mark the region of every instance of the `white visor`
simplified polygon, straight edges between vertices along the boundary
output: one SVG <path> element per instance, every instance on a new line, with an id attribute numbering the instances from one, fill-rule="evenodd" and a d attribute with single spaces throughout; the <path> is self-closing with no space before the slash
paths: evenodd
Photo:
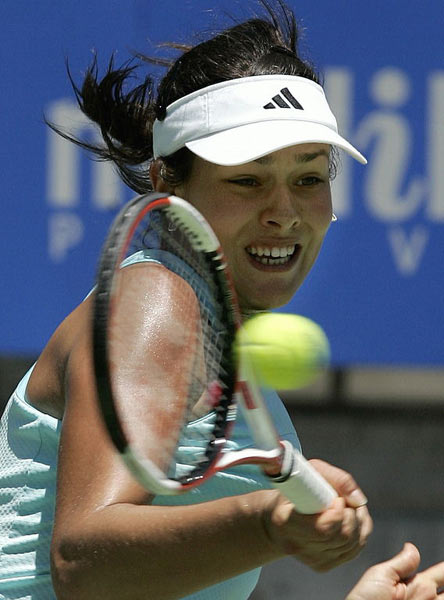
<path id="1" fill-rule="evenodd" d="M 325 143 L 341 148 L 362 164 L 367 164 L 365 157 L 338 133 L 337 122 L 328 104 L 322 86 L 304 77 L 277 75 L 263 75 L 236 79 L 220 83 L 201 89 L 178 100 L 167 107 L 166 118 L 162 121 L 156 120 L 153 128 L 154 146 L 154 158 L 170 155 L 184 147 L 209 162 L 225 166 L 243 164 L 289 146 L 306 143 Z"/>

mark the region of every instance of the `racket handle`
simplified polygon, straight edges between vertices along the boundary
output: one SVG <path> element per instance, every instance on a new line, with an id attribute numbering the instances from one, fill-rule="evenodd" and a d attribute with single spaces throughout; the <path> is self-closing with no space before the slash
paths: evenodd
<path id="1" fill-rule="evenodd" d="M 297 511 L 303 514 L 315 514 L 321 512 L 330 506 L 337 494 L 331 486 L 311 464 L 305 459 L 301 453 L 297 450 L 287 441 L 283 441 L 285 452 L 282 473 L 277 477 L 270 477 L 271 484 L 290 500 L 294 505 Z"/>

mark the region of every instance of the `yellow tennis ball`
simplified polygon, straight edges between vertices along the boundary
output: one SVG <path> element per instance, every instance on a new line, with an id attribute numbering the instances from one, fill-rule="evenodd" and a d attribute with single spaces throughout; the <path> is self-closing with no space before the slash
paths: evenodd
<path id="1" fill-rule="evenodd" d="M 266 313 L 257 315 L 246 321 L 239 331 L 236 340 L 236 350 L 239 358 L 243 358 L 252 369 L 261 384 L 277 389 L 294 389 L 306 386 L 313 382 L 329 362 L 330 354 L 329 342 L 322 328 L 310 319 L 303 316 L 279 313 Z"/>

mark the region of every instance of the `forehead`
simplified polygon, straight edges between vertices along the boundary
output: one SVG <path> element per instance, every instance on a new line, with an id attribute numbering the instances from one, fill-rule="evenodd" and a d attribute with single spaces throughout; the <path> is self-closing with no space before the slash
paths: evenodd
<path id="1" fill-rule="evenodd" d="M 330 144 L 312 143 L 306 143 L 288 147 L 271 153 L 249 162 L 237 165 L 225 166 L 211 163 L 194 154 L 191 172 L 191 176 L 198 178 L 211 173 L 215 175 L 237 172 L 245 168 L 263 166 L 285 165 L 288 166 L 308 164 L 314 161 L 325 161 L 326 165 L 330 162 L 331 150 Z"/>
<path id="2" fill-rule="evenodd" d="M 292 146 L 274 152 L 259 158 L 251 162 L 266 165 L 271 164 L 280 159 L 284 158 L 288 160 L 293 160 L 297 163 L 307 163 L 323 156 L 329 160 L 331 150 L 331 146 L 327 144 L 311 143 Z"/>

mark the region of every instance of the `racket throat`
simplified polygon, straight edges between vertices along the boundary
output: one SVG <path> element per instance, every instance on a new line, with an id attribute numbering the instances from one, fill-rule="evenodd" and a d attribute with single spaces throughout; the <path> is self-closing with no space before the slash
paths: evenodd
<path id="1" fill-rule="evenodd" d="M 294 462 L 294 449 L 292 445 L 285 440 L 280 441 L 281 447 L 281 452 L 274 464 L 266 465 L 262 466 L 264 471 L 268 477 L 276 482 L 282 482 L 287 480 L 290 476 L 293 470 Z"/>

